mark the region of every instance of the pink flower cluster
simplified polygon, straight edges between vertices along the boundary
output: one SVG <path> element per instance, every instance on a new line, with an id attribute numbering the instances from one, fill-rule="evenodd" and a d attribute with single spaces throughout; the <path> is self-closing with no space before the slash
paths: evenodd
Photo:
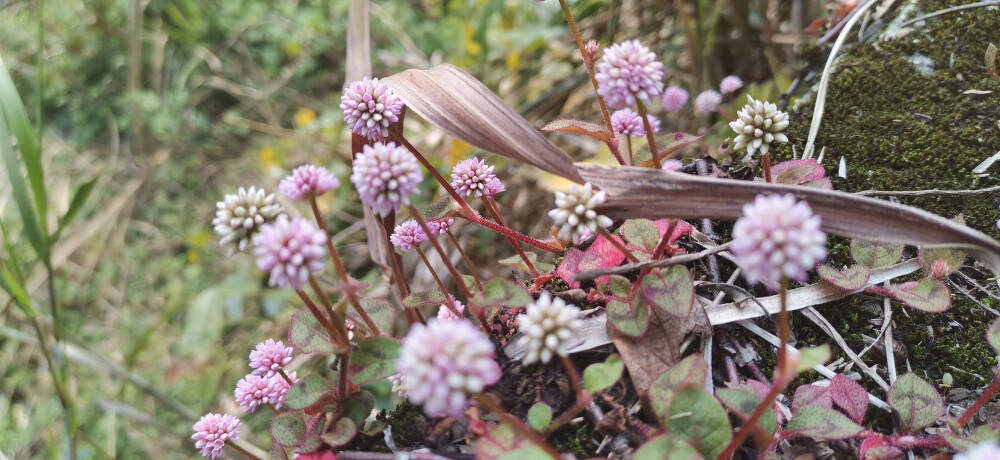
<path id="1" fill-rule="evenodd" d="M 428 236 L 415 220 L 411 219 L 401 223 L 394 228 L 394 233 L 390 235 L 390 242 L 396 247 L 406 253 L 415 246 L 419 246 L 420 243 L 428 241 Z"/>
<path id="2" fill-rule="evenodd" d="M 620 109 L 634 105 L 637 99 L 647 104 L 662 93 L 663 65 L 657 59 L 655 54 L 638 41 L 632 40 L 619 43 L 606 48 L 602 57 L 595 66 L 595 77 L 598 84 L 598 94 L 603 97 L 608 106 L 614 109 Z"/>
<path id="3" fill-rule="evenodd" d="M 275 409 L 280 409 L 291 386 L 299 380 L 296 372 L 286 373 L 291 382 L 285 380 L 284 376 L 278 374 L 262 377 L 251 373 L 238 382 L 234 394 L 237 403 L 248 412 L 254 412 L 259 406 L 271 404 Z"/>
<path id="4" fill-rule="evenodd" d="M 442 235 L 446 233 L 455 222 L 454 218 L 443 218 L 435 220 L 429 221 L 428 220 L 427 225 L 432 235 Z M 499 183 L 499 180 L 495 181 Z"/>
<path id="5" fill-rule="evenodd" d="M 733 93 L 743 87 L 744 85 L 743 81 L 739 78 L 735 76 L 731 75 L 724 78 L 720 83 L 719 87 L 722 94 L 728 94 Z"/>
<path id="6" fill-rule="evenodd" d="M 452 180 L 451 184 L 458 194 L 464 197 L 472 195 L 476 197 L 487 196 L 492 196 L 497 193 L 504 191 L 505 187 L 493 172 L 495 166 L 487 165 L 484 161 L 477 158 L 471 158 L 459 162 L 453 169 L 451 175 Z"/>
<path id="7" fill-rule="evenodd" d="M 465 318 L 462 316 L 458 316 L 445 304 L 441 304 L 437 314 L 438 319 L 443 321 L 463 319 Z M 464 313 L 465 305 L 457 299 L 453 299 L 451 300 L 453 308 L 459 313 Z"/>
<path id="8" fill-rule="evenodd" d="M 404 105 L 401 99 L 386 85 L 378 80 L 366 77 L 359 81 L 356 81 L 347 86 L 341 99 L 340 107 L 344 112 L 344 119 L 353 133 L 367 138 L 374 141 L 381 141 L 389 137 L 388 126 L 392 123 L 398 122 L 400 114 Z"/>
<path id="9" fill-rule="evenodd" d="M 215 459 L 221 456 L 227 440 L 239 440 L 239 427 L 242 423 L 239 419 L 227 414 L 208 413 L 193 425 L 194 434 L 192 438 L 195 442 L 195 446 L 204 458 Z"/>
<path id="10" fill-rule="evenodd" d="M 249 365 L 253 369 L 252 374 L 260 376 L 270 377 L 274 375 L 285 366 L 292 362 L 293 349 L 284 345 L 281 341 L 275 341 L 269 338 L 265 342 L 259 343 L 249 356 Z"/>
<path id="11" fill-rule="evenodd" d="M 699 114 L 709 114 L 717 110 L 722 101 L 722 96 L 717 92 L 713 90 L 706 90 L 696 96 L 694 103 L 695 109 Z"/>
<path id="12" fill-rule="evenodd" d="M 269 285 L 280 287 L 290 286 L 294 289 L 301 289 L 308 281 L 311 272 L 320 272 L 324 268 L 322 257 L 326 255 L 327 234 L 310 221 L 297 217 L 289 221 L 286 215 L 280 215 L 274 223 L 265 225 L 261 228 L 258 244 L 254 251 L 259 269 L 270 273 Z"/>
<path id="13" fill-rule="evenodd" d="M 670 86 L 664 90 L 662 98 L 663 106 L 666 111 L 680 111 L 689 99 L 689 92 L 677 86 Z"/>
<path id="14" fill-rule="evenodd" d="M 775 287 L 783 277 L 793 280 L 805 281 L 809 270 L 826 258 L 826 235 L 821 229 L 821 218 L 813 214 L 808 204 L 803 201 L 797 202 L 792 194 L 767 196 L 758 195 L 753 203 L 744 205 L 744 216 L 736 221 L 733 231 L 732 250 L 744 272 L 745 277 L 752 284 L 762 281 L 770 287 Z"/>
<path id="15" fill-rule="evenodd" d="M 387 144 L 378 142 L 373 145 L 364 145 L 362 152 L 358 153 L 353 161 L 353 171 L 350 179 L 355 186 L 362 202 L 370 207 L 376 213 L 383 217 L 399 210 L 401 206 L 410 204 L 409 196 L 416 191 L 423 178 L 419 163 L 406 149 L 391 142 Z"/>
<path id="16" fill-rule="evenodd" d="M 283 195 L 292 200 L 306 200 L 310 198 L 319 196 L 339 186 L 339 180 L 328 169 L 309 164 L 300 166 L 294 170 L 291 175 L 281 180 L 279 184 L 279 190 Z"/>

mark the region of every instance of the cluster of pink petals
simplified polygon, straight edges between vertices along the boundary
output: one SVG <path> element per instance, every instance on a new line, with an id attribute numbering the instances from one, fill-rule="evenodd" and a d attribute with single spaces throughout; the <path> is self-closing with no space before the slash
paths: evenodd
<path id="1" fill-rule="evenodd" d="M 432 235 L 442 235 L 446 233 L 455 222 L 454 218 L 443 218 L 435 220 L 429 221 L 428 220 L 427 225 Z"/>
<path id="2" fill-rule="evenodd" d="M 419 163 L 406 149 L 391 142 L 387 144 L 378 142 L 373 145 L 364 145 L 362 152 L 358 153 L 353 161 L 353 171 L 350 179 L 358 191 L 361 201 L 382 217 L 399 210 L 401 206 L 410 204 L 410 195 L 414 193 L 423 179 Z"/>
<path id="3" fill-rule="evenodd" d="M 298 381 L 296 371 L 287 374 L 292 383 L 287 382 L 284 377 L 278 374 L 262 377 L 258 375 L 250 374 L 238 382 L 234 394 L 237 403 L 248 412 L 254 412 L 259 406 L 271 404 L 276 409 L 280 409 L 292 384 Z"/>
<path id="4" fill-rule="evenodd" d="M 620 109 L 634 105 L 637 99 L 647 104 L 662 93 L 663 65 L 649 49 L 636 40 L 632 40 L 615 44 L 605 49 L 602 57 L 595 66 L 595 77 L 598 84 L 598 94 L 603 97 L 608 106 L 614 109 Z"/>
<path id="5" fill-rule="evenodd" d="M 459 417 L 464 410 L 470 393 L 478 393 L 501 378 L 501 370 L 494 358 L 495 348 L 486 335 L 477 329 L 469 321 L 439 321 L 435 320 L 425 325 L 415 324 L 403 339 L 396 367 L 407 390 L 407 397 L 411 402 L 422 405 L 426 414 L 433 417 L 446 416 Z"/>
<path id="6" fill-rule="evenodd" d="M 279 370 L 291 363 L 292 357 L 293 349 L 284 345 L 281 341 L 275 341 L 272 339 L 267 339 L 266 341 L 258 344 L 255 349 L 249 355 L 249 365 L 253 369 L 252 374 L 260 376 L 271 377 L 278 373 Z"/>
<path id="7" fill-rule="evenodd" d="M 215 459 L 221 456 L 227 440 L 239 440 L 239 432 L 240 420 L 228 414 L 209 413 L 200 418 L 193 426 L 194 434 L 192 438 L 195 442 L 195 446 L 204 458 Z"/>
<path id="8" fill-rule="evenodd" d="M 677 86 L 670 86 L 664 90 L 662 98 L 663 107 L 667 111 L 680 111 L 689 99 L 689 92 Z"/>
<path id="9" fill-rule="evenodd" d="M 388 126 L 392 123 L 398 122 L 400 114 L 404 105 L 401 99 L 386 85 L 378 80 L 366 77 L 359 81 L 356 81 L 347 86 L 341 99 L 340 107 L 344 112 L 344 119 L 353 133 L 362 136 L 374 141 L 381 141 L 389 137 Z"/>
<path id="10" fill-rule="evenodd" d="M 494 166 L 485 164 L 485 161 L 477 158 L 471 158 L 459 162 L 453 169 L 451 175 L 451 184 L 458 194 L 464 197 L 472 195 L 476 197 L 487 196 L 493 196 L 495 192 L 506 190 L 501 182 L 493 172 Z"/>
<path id="11" fill-rule="evenodd" d="M 629 108 L 626 108 L 615 111 L 611 116 L 612 129 L 619 135 L 629 135 L 637 137 L 641 137 L 645 136 L 645 130 L 642 120 L 638 114 Z"/>
<path id="12" fill-rule="evenodd" d="M 647 114 L 647 119 L 649 123 L 651 129 L 654 134 L 659 132 L 660 128 L 660 120 L 656 117 L 651 114 Z"/>
<path id="13" fill-rule="evenodd" d="M 696 96 L 694 103 L 696 111 L 701 114 L 709 114 L 717 110 L 722 101 L 722 96 L 717 92 L 713 90 L 706 90 Z"/>
<path id="14" fill-rule="evenodd" d="M 445 304 L 441 304 L 437 314 L 438 319 L 443 321 L 463 319 L 465 318 L 462 316 L 458 316 Z M 452 305 L 458 313 L 464 313 L 465 305 L 457 299 L 452 299 Z"/>
<path id="15" fill-rule="evenodd" d="M 722 94 L 729 94 L 734 92 L 738 90 L 744 86 L 743 82 L 740 78 L 731 75 L 724 78 L 720 83 L 719 87 Z"/>
<path id="16" fill-rule="evenodd" d="M 813 214 L 808 204 L 803 201 L 797 202 L 792 194 L 767 196 L 758 195 L 753 203 L 744 205 L 744 215 L 734 224 L 732 250 L 744 272 L 745 277 L 752 285 L 760 281 L 774 288 L 783 277 L 793 280 L 805 281 L 809 270 L 826 258 L 826 235 L 821 229 L 821 218 Z"/>
<path id="17" fill-rule="evenodd" d="M 293 171 L 292 174 L 281 180 L 279 184 L 279 190 L 283 195 L 292 200 L 306 200 L 310 198 L 319 196 L 339 186 L 339 180 L 328 169 L 309 164 L 300 166 Z"/>
<path id="18" fill-rule="evenodd" d="M 596 58 L 600 50 L 600 45 L 596 40 L 592 39 L 585 44 L 585 51 L 589 60 L 592 61 Z"/>
<path id="19" fill-rule="evenodd" d="M 679 160 L 674 159 L 670 159 L 664 161 L 662 165 L 662 170 L 669 171 L 674 171 L 680 169 L 684 164 Z"/>
<path id="20" fill-rule="evenodd" d="M 308 281 L 311 272 L 321 272 L 324 267 L 322 259 L 326 254 L 325 244 L 328 236 L 310 221 L 299 217 L 289 220 L 286 215 L 281 215 L 274 223 L 265 225 L 261 228 L 258 244 L 254 251 L 259 269 L 270 274 L 269 285 L 280 287 L 290 286 L 294 289 L 301 289 Z"/>
<path id="21" fill-rule="evenodd" d="M 415 220 L 411 219 L 403 222 L 395 226 L 394 233 L 390 235 L 390 242 L 396 247 L 406 253 L 415 246 L 419 246 L 420 243 L 428 241 L 428 236 Z"/>

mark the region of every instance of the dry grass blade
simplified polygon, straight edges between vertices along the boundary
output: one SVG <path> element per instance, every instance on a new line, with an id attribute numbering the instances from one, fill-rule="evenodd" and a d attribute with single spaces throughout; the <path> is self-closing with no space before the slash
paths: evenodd
<path id="1" fill-rule="evenodd" d="M 569 157 L 545 138 L 529 123 L 505 104 L 482 83 L 464 71 L 452 65 L 444 64 L 425 71 L 413 69 L 387 77 L 384 81 L 398 93 L 409 108 L 437 126 L 450 135 L 484 150 L 536 166 L 541 169 L 577 182 L 584 182 Z"/>
<path id="2" fill-rule="evenodd" d="M 985 55 L 985 62 L 987 70 L 989 74 L 996 82 L 1000 83 L 1000 76 L 996 69 L 996 61 L 998 49 L 994 44 L 990 43 L 987 48 Z"/>
<path id="3" fill-rule="evenodd" d="M 614 219 L 631 218 L 705 218 L 734 220 L 742 216 L 743 204 L 752 202 L 758 194 L 791 193 L 798 199 L 808 201 L 814 213 L 821 215 L 823 230 L 845 237 L 914 245 L 930 245 L 964 250 L 987 264 L 995 274 L 1000 274 L 1000 243 L 980 232 L 917 208 L 841 192 L 802 187 L 701 177 L 672 172 L 638 168 L 579 165 L 582 176 L 608 193 L 610 198 L 599 211 Z"/>

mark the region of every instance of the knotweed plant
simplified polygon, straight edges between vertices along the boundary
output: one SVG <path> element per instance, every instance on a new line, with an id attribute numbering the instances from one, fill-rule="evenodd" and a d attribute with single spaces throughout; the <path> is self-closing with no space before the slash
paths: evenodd
<path id="1" fill-rule="evenodd" d="M 547 141 L 520 144 L 502 136 L 539 136 L 512 110 L 495 110 L 501 101 L 475 80 L 448 66 L 449 99 L 414 82 L 435 71 L 347 82 L 340 104 L 352 143 L 348 194 L 363 205 L 375 271 L 357 281 L 350 272 L 362 263 L 346 264 L 316 199 L 341 186 L 331 170 L 310 164 L 300 166 L 275 185 L 282 196 L 309 210 L 284 209 L 260 187 L 241 188 L 218 203 L 213 224 L 226 250 L 251 254 L 270 288 L 294 291 L 297 297 L 286 340 L 265 339 L 248 354 L 249 373 L 233 383 L 231 407 L 248 417 L 270 417 L 271 458 L 377 458 L 359 447 L 389 440 L 395 456 L 414 446 L 393 446 L 393 433 L 417 434 L 418 442 L 458 455 L 457 444 L 483 458 L 572 458 L 550 442 L 557 431 L 586 417 L 615 450 L 594 453 L 615 458 L 634 453 L 636 458 L 785 458 L 802 452 L 792 441 L 854 440 L 830 446 L 861 458 L 896 458 L 909 448 L 931 453 L 967 450 L 957 458 L 978 459 L 995 455 L 998 424 L 965 429 L 1000 386 L 996 378 L 966 411 L 946 420 L 938 392 L 914 373 L 901 376 L 878 397 L 848 377 L 822 366 L 829 348 L 794 350 L 789 344 L 791 295 L 840 299 L 857 293 L 888 298 L 926 312 L 950 306 L 945 279 L 963 263 L 965 255 L 936 247 L 921 249 L 920 264 L 930 276 L 898 285 L 872 276 L 918 265 L 899 262 L 904 247 L 854 241 L 849 251 L 856 264 L 839 268 L 821 265 L 828 256 L 826 231 L 841 231 L 835 212 L 829 223 L 833 186 L 816 160 L 794 160 L 769 166 L 770 144 L 788 142 L 789 117 L 772 103 L 748 97 L 749 104 L 733 116 L 732 95 L 755 89 L 733 75 L 694 97 L 678 85 L 665 88 L 663 62 L 654 50 L 633 39 L 601 47 L 595 40 L 584 41 L 565 0 L 561 1 L 604 123 L 559 119 L 542 129 L 582 135 L 602 144 L 624 168 L 578 167 Z M 501 176 L 504 169 L 483 155 L 457 160 L 447 179 L 407 136 L 402 121 L 404 103 L 447 132 L 481 141 L 473 144 L 560 174 L 575 183 L 557 187 L 554 200 Z M 709 128 L 705 123 L 726 118 L 737 134 L 731 148 L 764 155 L 766 184 L 718 177 L 736 177 L 703 135 L 657 132 L 685 120 L 689 130 Z M 241 421 L 230 414 L 209 413 L 194 425 L 194 446 L 205 458 L 219 458 L 227 446 L 253 458 L 240 435 Z M 740 332 L 723 325 L 734 320 L 774 343 L 758 353 L 777 356 L 769 379 Z M 896 430 L 882 434 L 863 427 L 869 403 L 898 412 Z M 543 223 L 509 221 L 508 204 L 548 203 Z M 782 396 L 795 377 L 815 366 L 830 380 L 796 389 L 790 405 Z M 779 313 L 775 337 L 750 320 L 770 308 Z M 731 232 L 713 230 L 711 217 L 735 219 Z M 407 276 L 407 268 L 432 275 L 431 283 Z M 990 342 L 1000 348 L 999 321 L 990 328 Z M 475 246 L 493 232 L 503 244 Z M 697 346 L 687 335 L 700 327 L 704 334 Z M 696 226 L 675 217 L 707 217 Z M 511 130 L 488 130 L 491 122 Z M 486 264 L 473 261 L 503 254 Z M 509 184 L 519 195 L 503 194 Z M 706 196 L 690 195 L 699 186 Z"/>

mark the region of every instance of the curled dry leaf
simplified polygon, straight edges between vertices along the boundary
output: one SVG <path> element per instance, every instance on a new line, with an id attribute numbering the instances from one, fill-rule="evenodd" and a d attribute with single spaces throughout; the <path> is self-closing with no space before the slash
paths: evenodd
<path id="1" fill-rule="evenodd" d="M 505 104 L 482 83 L 461 69 L 449 64 L 441 64 L 429 70 L 412 69 L 384 78 L 385 82 L 400 95 L 407 107 L 437 126 L 450 135 L 483 150 L 533 165 L 543 170 L 580 183 L 582 179 L 568 156 L 545 138 L 526 120 Z"/>
<path id="2" fill-rule="evenodd" d="M 917 208 L 842 192 L 784 185 L 759 183 L 694 176 L 674 172 L 630 167 L 607 167 L 580 164 L 579 168 L 583 177 L 608 193 L 611 198 L 597 211 L 614 219 L 635 218 L 708 218 L 734 220 L 743 215 L 743 204 L 752 202 L 758 194 L 794 194 L 798 200 L 807 200 L 814 213 L 821 216 L 823 231 L 845 237 L 933 247 L 964 250 L 988 265 L 994 273 L 1000 275 L 1000 243 L 977 231 Z"/>

